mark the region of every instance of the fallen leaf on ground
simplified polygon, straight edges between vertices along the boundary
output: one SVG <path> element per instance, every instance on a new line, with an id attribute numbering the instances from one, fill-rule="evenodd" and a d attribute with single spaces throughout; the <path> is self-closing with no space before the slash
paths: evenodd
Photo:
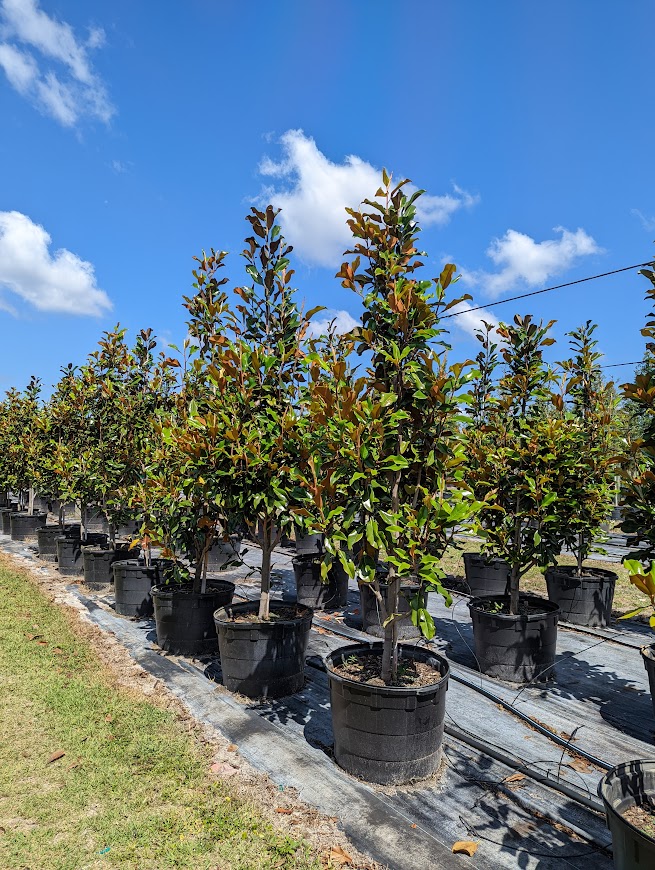
<path id="1" fill-rule="evenodd" d="M 509 831 L 513 836 L 522 838 L 527 836 L 536 830 L 537 826 L 532 822 L 527 821 L 523 822 L 519 822 L 509 827 Z"/>
<path id="2" fill-rule="evenodd" d="M 238 772 L 238 768 L 233 767 L 233 766 L 223 762 L 217 762 L 212 764 L 210 768 L 211 772 L 225 777 L 229 777 L 232 776 Z"/>
<path id="3" fill-rule="evenodd" d="M 41 645 L 43 646 L 48 644 L 48 642 L 44 640 L 38 640 L 37 643 L 37 645 Z"/>
<path id="4" fill-rule="evenodd" d="M 343 848 L 337 845 L 330 848 L 329 857 L 330 861 L 340 867 L 353 864 L 353 859 Z"/>
<path id="5" fill-rule="evenodd" d="M 525 779 L 525 775 L 520 773 L 516 773 L 512 775 L 505 778 L 504 782 L 509 783 L 518 782 Z"/>
<path id="6" fill-rule="evenodd" d="M 582 757 L 577 756 L 571 761 L 570 765 L 573 769 L 579 772 L 589 772 L 592 768 L 590 764 L 587 760 Z"/>
<path id="7" fill-rule="evenodd" d="M 27 634 L 27 639 L 31 641 L 39 638 L 43 636 L 40 635 L 30 634 Z"/>
<path id="8" fill-rule="evenodd" d="M 52 652 L 55 654 L 63 654 L 63 650 L 61 648 L 57 647 L 56 647 L 52 649 Z"/>
<path id="9" fill-rule="evenodd" d="M 282 807 L 276 807 L 275 811 L 280 814 L 291 814 L 293 811 L 290 809 Z"/>
<path id="10" fill-rule="evenodd" d="M 59 750 L 55 752 L 48 758 L 47 764 L 48 763 L 49 764 L 65 756 L 66 752 L 63 750 Z"/>
<path id="11" fill-rule="evenodd" d="M 107 722 L 111 722 L 113 721 L 113 717 L 111 714 L 107 714 L 105 717 L 105 721 Z"/>
<path id="12" fill-rule="evenodd" d="M 474 856 L 478 848 L 478 844 L 472 841 L 456 841 L 452 847 L 452 852 L 456 854 L 464 854 L 470 857 Z"/>
<path id="13" fill-rule="evenodd" d="M 233 752 L 237 751 L 237 747 L 238 748 L 236 744 L 231 744 L 227 747 L 227 751 L 229 752 Z"/>
<path id="14" fill-rule="evenodd" d="M 413 823 L 409 826 L 413 829 L 416 829 L 417 827 L 418 826 L 414 823 Z"/>

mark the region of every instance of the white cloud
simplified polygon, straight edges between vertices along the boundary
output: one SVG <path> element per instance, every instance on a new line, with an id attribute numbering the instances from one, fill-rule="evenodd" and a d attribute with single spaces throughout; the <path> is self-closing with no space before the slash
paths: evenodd
<path id="1" fill-rule="evenodd" d="M 38 7 L 37 0 L 0 0 L 0 66 L 4 70 L 9 82 L 19 94 L 31 100 L 39 110 L 52 117 L 64 126 L 74 126 L 81 117 L 97 118 L 106 123 L 115 114 L 104 85 L 93 70 L 87 52 L 104 44 L 104 32 L 99 28 L 91 28 L 86 43 L 78 41 L 70 24 L 52 18 Z M 29 49 L 35 50 L 41 56 L 39 61 Z"/>
<path id="2" fill-rule="evenodd" d="M 651 232 L 655 231 L 655 216 L 650 217 L 642 213 L 639 209 L 633 208 L 631 211 L 632 214 L 638 217 L 643 227 L 647 232 Z"/>
<path id="3" fill-rule="evenodd" d="M 337 334 L 343 334 L 360 325 L 360 321 L 353 318 L 349 312 L 345 310 L 339 310 L 329 309 L 321 313 L 322 317 L 315 317 L 311 319 L 309 333 L 312 337 L 326 334 L 330 326 L 334 321 L 334 327 Z"/>
<path id="4" fill-rule="evenodd" d="M 259 167 L 260 173 L 278 182 L 264 188 L 258 200 L 271 202 L 282 210 L 281 221 L 286 237 L 305 261 L 324 266 L 338 267 L 342 253 L 351 244 L 351 235 L 346 223 L 345 206 L 356 207 L 366 198 L 372 198 L 380 185 L 381 171 L 355 155 L 348 155 L 342 164 L 333 163 L 319 150 L 314 140 L 304 134 L 302 130 L 288 130 L 280 139 L 283 151 L 283 159 L 277 162 L 268 157 L 264 158 Z M 457 209 L 474 205 L 479 200 L 455 185 L 452 193 L 439 196 L 424 194 L 416 204 L 420 220 L 425 225 L 446 223 Z"/>
<path id="5" fill-rule="evenodd" d="M 39 310 L 82 315 L 99 315 L 113 307 L 106 293 L 97 287 L 93 265 L 65 249 L 50 252 L 51 237 L 45 229 L 20 212 L 0 212 L 0 286 L 17 295 Z"/>
<path id="6" fill-rule="evenodd" d="M 458 328 L 469 335 L 474 336 L 477 330 L 483 327 L 483 320 L 495 326 L 499 325 L 499 321 L 494 314 L 484 308 L 473 311 L 470 309 L 478 307 L 473 303 L 473 304 L 468 301 L 463 301 L 451 309 L 448 314 L 456 314 L 458 315 L 443 322 L 450 329 L 450 324 L 454 324 Z"/>
<path id="7" fill-rule="evenodd" d="M 493 240 L 486 253 L 500 270 L 496 272 L 478 271 L 462 272 L 462 281 L 469 285 L 479 285 L 487 296 L 494 298 L 519 286 L 537 286 L 562 273 L 574 265 L 582 257 L 603 252 L 592 237 L 579 227 L 574 233 L 562 227 L 556 227 L 553 231 L 560 234 L 560 238 L 537 242 L 526 234 L 509 229 L 502 238 Z"/>

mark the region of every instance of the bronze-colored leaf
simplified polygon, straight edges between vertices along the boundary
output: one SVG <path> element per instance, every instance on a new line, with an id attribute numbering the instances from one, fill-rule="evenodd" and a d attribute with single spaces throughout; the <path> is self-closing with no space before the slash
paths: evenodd
<path id="1" fill-rule="evenodd" d="M 456 854 L 464 854 L 470 857 L 474 856 L 479 846 L 480 845 L 472 841 L 456 841 L 452 847 L 452 852 Z"/>

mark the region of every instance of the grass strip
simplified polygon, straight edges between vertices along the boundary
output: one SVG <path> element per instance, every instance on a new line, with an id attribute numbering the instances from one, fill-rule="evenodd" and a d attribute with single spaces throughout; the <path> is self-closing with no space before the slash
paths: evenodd
<path id="1" fill-rule="evenodd" d="M 256 870 L 260 868 L 317 868 L 308 845 L 275 829 L 254 807 L 238 799 L 237 787 L 210 774 L 211 750 L 186 732 L 181 722 L 172 714 L 115 685 L 90 643 L 76 634 L 65 611 L 50 603 L 23 572 L 0 565 L 0 866 L 5 870 L 76 870 L 116 866 L 141 870 L 176 868 L 202 870 Z"/>

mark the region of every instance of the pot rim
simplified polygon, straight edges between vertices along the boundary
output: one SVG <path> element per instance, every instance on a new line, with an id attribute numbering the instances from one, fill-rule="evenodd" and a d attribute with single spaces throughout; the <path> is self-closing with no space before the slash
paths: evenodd
<path id="1" fill-rule="evenodd" d="M 329 680 L 339 683 L 343 683 L 374 695 L 389 695 L 397 697 L 432 694 L 441 687 L 447 685 L 450 674 L 450 666 L 448 660 L 442 655 L 432 650 L 412 644 L 399 644 L 398 648 L 401 653 L 408 654 L 411 658 L 417 653 L 437 658 L 441 666 L 441 680 L 426 686 L 409 687 L 377 686 L 359 682 L 336 673 L 333 669 L 333 659 L 347 651 L 359 651 L 366 654 L 382 654 L 383 646 L 383 641 L 365 641 L 360 643 L 344 645 L 326 654 L 323 660 Z"/>
<path id="2" fill-rule="evenodd" d="M 586 569 L 597 576 L 589 576 L 579 575 L 572 572 L 577 571 L 577 566 L 571 566 L 560 565 L 556 566 L 547 566 L 544 576 L 548 575 L 555 576 L 559 574 L 564 576 L 568 579 L 578 580 L 588 582 L 613 581 L 615 582 L 619 579 L 617 573 L 608 569 L 596 568 L 588 568 Z M 585 570 L 583 565 L 583 571 Z"/>
<path id="3" fill-rule="evenodd" d="M 510 622 L 523 621 L 527 622 L 536 621 L 544 617 L 559 616 L 562 610 L 559 605 L 537 595 L 529 593 L 520 593 L 520 600 L 528 600 L 544 606 L 543 611 L 525 615 L 521 614 L 514 615 L 499 613 L 494 613 L 487 611 L 476 605 L 480 602 L 490 601 L 495 602 L 509 601 L 510 596 L 504 595 L 496 595 L 476 596 L 470 599 L 468 603 L 469 611 L 472 615 L 472 611 L 485 616 Z"/>
<path id="4" fill-rule="evenodd" d="M 206 591 L 198 593 L 193 592 L 193 583 L 159 583 L 151 587 L 150 594 L 162 598 L 168 597 L 172 598 L 180 592 L 188 594 L 201 599 L 214 597 L 214 595 L 224 592 L 235 591 L 236 585 L 226 580 L 209 580 L 208 578 Z"/>
<path id="5" fill-rule="evenodd" d="M 600 778 L 597 788 L 597 793 L 604 805 L 607 813 L 611 813 L 615 817 L 619 819 L 633 832 L 648 842 L 655 844 L 655 837 L 650 837 L 626 819 L 607 798 L 604 792 L 609 783 L 624 773 L 628 772 L 630 767 L 634 765 L 651 765 L 655 766 L 655 759 L 638 759 L 631 761 L 623 762 L 615 766 L 608 771 Z M 645 790 L 643 794 L 648 794 Z"/>
<path id="6" fill-rule="evenodd" d="M 274 629 L 280 626 L 287 626 L 296 625 L 308 620 L 310 625 L 314 615 L 313 609 L 295 602 L 270 601 L 270 610 L 286 608 L 292 606 L 302 608 L 305 612 L 298 616 L 290 619 L 283 619 L 267 622 L 260 620 L 242 623 L 234 622 L 226 617 L 228 607 L 234 610 L 246 612 L 250 609 L 257 611 L 259 607 L 259 599 L 253 601 L 239 602 L 219 608 L 214 612 L 213 617 L 216 624 L 228 626 L 233 630 L 246 630 L 268 628 Z"/>

